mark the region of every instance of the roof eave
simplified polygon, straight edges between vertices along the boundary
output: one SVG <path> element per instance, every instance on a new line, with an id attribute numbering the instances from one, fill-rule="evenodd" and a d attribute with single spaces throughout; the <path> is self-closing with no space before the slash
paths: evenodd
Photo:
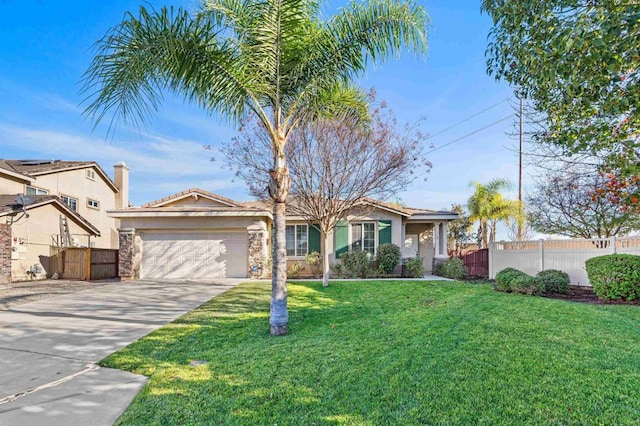
<path id="1" fill-rule="evenodd" d="M 119 189 L 115 185 L 115 184 L 108 176 L 100 166 L 96 163 L 90 163 L 92 164 L 79 165 L 68 167 L 56 169 L 39 171 L 30 173 L 31 176 L 38 176 L 57 173 L 88 168 L 95 168 L 98 172 L 98 173 L 107 184 L 114 192 L 118 193 Z"/>
<path id="2" fill-rule="evenodd" d="M 447 213 L 443 214 L 433 213 L 426 214 L 425 212 L 420 214 L 414 214 L 410 216 L 407 220 L 412 221 L 426 220 L 430 221 L 439 220 L 455 220 L 459 218 L 458 214 L 452 213 Z"/>
<path id="3" fill-rule="evenodd" d="M 67 217 L 71 219 L 79 226 L 94 236 L 101 236 L 100 231 L 83 218 L 87 223 L 86 223 L 79 219 L 79 215 L 81 217 L 77 212 L 71 211 L 67 205 L 56 199 L 50 199 L 35 203 L 25 206 L 25 210 L 30 210 L 49 204 L 54 204 L 57 208 L 65 213 Z M 0 211 L 0 217 L 10 215 L 15 213 L 19 213 L 19 211 L 13 210 L 7 211 Z"/>
<path id="4" fill-rule="evenodd" d="M 179 211 L 161 210 L 157 211 L 149 210 L 140 210 L 128 209 L 126 210 L 113 210 L 107 211 L 108 216 L 120 219 L 126 218 L 159 217 L 223 217 L 227 216 L 238 217 L 266 217 L 272 220 L 272 213 L 265 211 L 197 211 L 193 210 Z"/>
<path id="5" fill-rule="evenodd" d="M 367 204 L 377 209 L 379 209 L 387 211 L 407 218 L 411 216 L 411 214 L 402 210 L 396 209 L 376 203 L 375 200 L 364 200 L 360 203 L 365 204 Z"/>
<path id="6" fill-rule="evenodd" d="M 29 184 L 33 183 L 34 179 L 26 175 L 15 172 L 2 168 L 0 168 L 0 173 L 4 174 L 10 177 L 23 183 L 25 183 Z"/>

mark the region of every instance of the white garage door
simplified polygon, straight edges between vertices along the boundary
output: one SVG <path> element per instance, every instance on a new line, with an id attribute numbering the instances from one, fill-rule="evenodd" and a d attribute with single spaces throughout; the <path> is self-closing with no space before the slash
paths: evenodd
<path id="1" fill-rule="evenodd" d="M 147 279 L 186 279 L 205 280 L 214 278 L 233 277 L 247 277 L 247 237 L 245 233 L 239 232 L 175 232 L 143 232 L 142 237 L 142 248 L 141 277 Z"/>

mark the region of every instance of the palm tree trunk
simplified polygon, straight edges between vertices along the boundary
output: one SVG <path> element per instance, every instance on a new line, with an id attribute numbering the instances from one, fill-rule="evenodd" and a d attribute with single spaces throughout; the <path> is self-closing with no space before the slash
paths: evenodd
<path id="1" fill-rule="evenodd" d="M 272 263 L 272 290 L 270 310 L 270 331 L 272 335 L 286 335 L 288 331 L 287 327 L 288 323 L 286 273 L 286 236 L 285 232 L 286 222 L 286 203 L 276 201 L 274 205 L 273 215 L 274 219 L 274 239 Z"/>
<path id="2" fill-rule="evenodd" d="M 328 287 L 329 283 L 329 273 L 330 269 L 329 260 L 329 241 L 325 232 L 321 235 L 323 243 L 323 262 L 322 266 L 323 270 L 323 287 Z"/>
<path id="3" fill-rule="evenodd" d="M 495 243 L 496 233 L 496 229 L 497 223 L 496 221 L 492 221 L 491 223 L 490 221 L 490 231 L 489 242 L 493 243 L 494 241 Z"/>
<path id="4" fill-rule="evenodd" d="M 481 220 L 482 232 L 482 240 L 483 244 L 482 248 L 488 248 L 488 222 L 485 220 Z"/>
<path id="5" fill-rule="evenodd" d="M 270 310 L 270 333 L 275 336 L 288 334 L 287 287 L 286 282 L 287 278 L 286 269 L 286 203 L 288 196 L 290 184 L 289 173 L 286 164 L 286 158 L 284 152 L 284 138 L 281 137 L 275 144 L 274 168 L 270 170 L 269 192 L 274 202 L 273 212 L 274 234 L 274 244 L 272 256 L 272 290 Z"/>

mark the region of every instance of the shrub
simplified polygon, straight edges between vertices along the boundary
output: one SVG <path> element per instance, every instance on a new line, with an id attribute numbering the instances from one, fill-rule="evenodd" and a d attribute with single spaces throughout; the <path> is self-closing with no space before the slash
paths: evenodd
<path id="1" fill-rule="evenodd" d="M 545 290 L 544 284 L 536 278 L 525 274 L 521 274 L 523 275 L 516 276 L 512 279 L 511 284 L 512 291 L 523 294 L 534 295 L 541 295 Z"/>
<path id="2" fill-rule="evenodd" d="M 399 247 L 393 244 L 386 243 L 379 246 L 377 254 L 378 269 L 387 274 L 393 273 L 396 267 L 400 263 L 401 257 L 401 252 Z"/>
<path id="3" fill-rule="evenodd" d="M 370 274 L 370 261 L 367 252 L 356 249 L 352 251 L 343 253 L 336 264 L 332 266 L 334 274 L 339 278 L 367 278 Z"/>
<path id="4" fill-rule="evenodd" d="M 417 278 L 424 276 L 424 271 L 422 259 L 418 257 L 416 257 L 407 260 L 405 264 L 406 273 L 408 277 Z"/>
<path id="5" fill-rule="evenodd" d="M 330 276 L 333 278 L 343 278 L 344 276 L 343 267 L 341 263 L 335 263 L 330 265 Z"/>
<path id="6" fill-rule="evenodd" d="M 585 264 L 589 280 L 599 298 L 604 299 L 619 299 L 634 300 L 640 298 L 640 256 L 624 254 L 611 254 L 592 258 L 587 260 Z"/>
<path id="7" fill-rule="evenodd" d="M 301 269 L 302 269 L 302 265 L 300 263 L 296 261 L 291 264 L 287 269 L 287 277 L 294 279 L 299 278 Z"/>
<path id="8" fill-rule="evenodd" d="M 445 262 L 441 264 L 436 266 L 434 270 L 434 274 L 444 277 L 454 279 L 464 279 L 467 275 L 467 269 L 462 260 L 456 257 L 452 257 Z"/>
<path id="9" fill-rule="evenodd" d="M 442 268 L 444 264 L 442 263 L 435 263 L 434 267 L 433 268 L 432 274 L 438 276 L 442 276 Z"/>
<path id="10" fill-rule="evenodd" d="M 536 276 L 537 280 L 541 282 L 544 287 L 544 291 L 550 293 L 567 293 L 568 291 L 570 280 L 569 276 L 567 273 L 557 270 L 550 269 L 539 272 Z"/>
<path id="11" fill-rule="evenodd" d="M 513 284 L 514 279 L 523 276 L 529 276 L 523 272 L 513 268 L 507 268 L 502 270 L 497 273 L 495 278 L 494 289 L 498 291 L 505 292 L 509 292 L 513 291 Z"/>
<path id="12" fill-rule="evenodd" d="M 320 253 L 316 251 L 312 251 L 305 256 L 306 261 L 310 268 L 312 273 L 315 277 L 320 275 L 321 257 Z"/>

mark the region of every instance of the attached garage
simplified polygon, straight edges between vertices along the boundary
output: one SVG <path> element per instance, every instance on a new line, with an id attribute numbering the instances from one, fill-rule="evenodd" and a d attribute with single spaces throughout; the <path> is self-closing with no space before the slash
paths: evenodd
<path id="1" fill-rule="evenodd" d="M 247 234 L 243 232 L 142 232 L 141 236 L 142 242 L 142 255 L 140 271 L 140 277 L 144 279 L 206 280 L 212 278 L 239 277 L 246 277 L 248 264 L 247 253 Z"/>
<path id="2" fill-rule="evenodd" d="M 263 208 L 236 202 L 209 192 L 194 188 L 144 205 L 110 212 L 110 216 L 119 219 L 120 259 L 119 269 L 121 278 L 136 278 L 152 280 L 199 281 L 209 281 L 221 278 L 245 278 L 260 270 L 268 254 L 267 228 L 272 219 L 271 213 Z"/>

